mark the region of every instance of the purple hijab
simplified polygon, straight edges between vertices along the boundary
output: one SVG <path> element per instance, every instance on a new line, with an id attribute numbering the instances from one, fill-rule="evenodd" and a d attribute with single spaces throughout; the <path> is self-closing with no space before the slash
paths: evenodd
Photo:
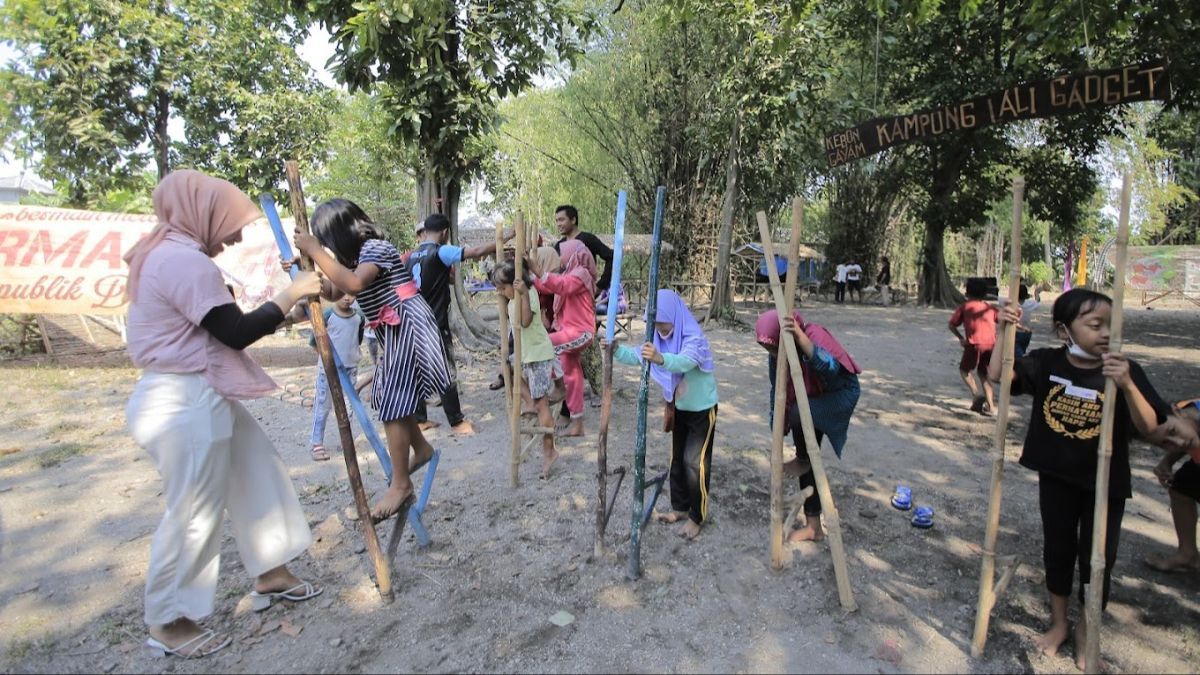
<path id="1" fill-rule="evenodd" d="M 680 355 L 693 360 L 701 371 L 711 373 L 713 369 L 713 362 L 708 340 L 703 331 L 680 296 L 674 291 L 667 289 L 660 289 L 657 296 L 656 322 L 672 323 L 673 329 L 669 336 L 664 338 L 657 330 L 653 330 L 653 342 L 659 353 Z M 660 366 L 651 363 L 650 373 L 654 380 L 661 385 L 665 401 L 673 401 L 679 387 L 684 379 L 684 375 L 671 372 Z"/>

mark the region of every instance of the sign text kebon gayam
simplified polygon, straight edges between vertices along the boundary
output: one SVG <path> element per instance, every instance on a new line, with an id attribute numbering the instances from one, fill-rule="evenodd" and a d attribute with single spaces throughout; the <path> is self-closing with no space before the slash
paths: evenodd
<path id="1" fill-rule="evenodd" d="M 1100 107 L 1147 100 L 1169 100 L 1171 96 L 1168 62 L 1164 59 L 1125 67 L 1062 76 L 1040 81 L 1019 84 L 990 95 L 976 97 L 959 103 L 924 110 L 901 116 L 877 118 L 825 138 L 824 145 L 829 165 L 835 167 L 882 151 L 890 147 L 908 142 L 935 138 L 944 134 L 1019 120 L 1063 115 Z"/>

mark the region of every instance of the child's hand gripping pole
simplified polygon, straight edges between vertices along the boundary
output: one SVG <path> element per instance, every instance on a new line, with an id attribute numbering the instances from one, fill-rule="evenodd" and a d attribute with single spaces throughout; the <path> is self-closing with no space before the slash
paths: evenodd
<path id="1" fill-rule="evenodd" d="M 390 485 L 392 477 L 392 469 L 390 459 L 385 445 L 378 435 L 370 416 L 357 393 L 354 382 L 349 380 L 345 365 L 341 363 L 336 351 L 332 352 L 342 386 L 379 461 Z M 271 195 L 264 194 L 260 196 L 260 204 L 272 229 L 282 259 L 287 261 L 294 260 L 294 253 L 284 231 L 275 203 Z M 299 271 L 293 265 L 289 270 L 289 274 L 294 278 Z"/>

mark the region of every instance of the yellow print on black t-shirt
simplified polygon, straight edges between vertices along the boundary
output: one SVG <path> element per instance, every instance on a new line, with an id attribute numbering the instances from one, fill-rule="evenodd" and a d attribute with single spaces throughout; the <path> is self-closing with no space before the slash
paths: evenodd
<path id="1" fill-rule="evenodd" d="M 1058 384 L 1051 388 L 1047 394 L 1043 406 L 1045 421 L 1051 430 L 1064 437 L 1081 440 L 1088 440 L 1098 437 L 1100 430 L 1101 413 L 1104 396 L 1103 392 L 1096 392 L 1096 400 L 1090 400 L 1065 393 L 1066 385 Z"/>

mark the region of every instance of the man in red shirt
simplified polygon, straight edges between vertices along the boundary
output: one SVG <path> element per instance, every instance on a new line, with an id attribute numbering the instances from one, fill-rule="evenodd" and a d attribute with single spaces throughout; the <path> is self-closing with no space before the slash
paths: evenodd
<path id="1" fill-rule="evenodd" d="M 959 365 L 960 375 L 972 395 L 971 410 L 989 416 L 994 408 L 993 390 L 987 376 L 987 370 L 995 344 L 998 312 L 995 306 L 986 301 L 987 287 L 983 279 L 973 278 L 966 283 L 966 301 L 957 308 L 949 321 L 949 329 L 958 339 L 963 348 L 963 354 Z M 959 330 L 960 325 L 965 329 L 965 337 Z"/>

